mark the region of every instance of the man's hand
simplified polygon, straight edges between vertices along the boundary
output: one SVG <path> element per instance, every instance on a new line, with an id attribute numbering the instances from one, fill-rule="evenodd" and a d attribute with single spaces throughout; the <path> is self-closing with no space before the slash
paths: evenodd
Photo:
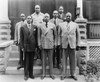
<path id="1" fill-rule="evenodd" d="M 41 50 L 42 48 L 41 44 L 40 46 L 37 47 Z"/>
<path id="2" fill-rule="evenodd" d="M 22 48 L 23 53 L 24 52 L 24 48 Z"/>
<path id="3" fill-rule="evenodd" d="M 63 47 L 60 45 L 58 45 L 58 48 L 61 49 Z"/>
<path id="4" fill-rule="evenodd" d="M 18 45 L 18 41 L 14 41 L 14 44 L 17 45 Z"/>
<path id="5" fill-rule="evenodd" d="M 81 48 L 78 46 L 76 46 L 76 50 L 79 50 Z"/>

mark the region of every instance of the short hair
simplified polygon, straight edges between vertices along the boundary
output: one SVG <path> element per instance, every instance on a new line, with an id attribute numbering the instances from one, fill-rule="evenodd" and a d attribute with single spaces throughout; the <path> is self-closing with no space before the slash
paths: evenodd
<path id="1" fill-rule="evenodd" d="M 58 12 L 59 11 L 55 10 L 52 12 L 55 13 L 55 12 L 58 13 Z"/>
<path id="2" fill-rule="evenodd" d="M 24 12 L 23 14 L 22 12 L 20 15 L 21 18 L 21 16 L 25 16 Z"/>
<path id="3" fill-rule="evenodd" d="M 27 18 L 30 17 L 31 17 L 32 20 L 32 16 L 30 15 L 28 15 Z"/>
<path id="4" fill-rule="evenodd" d="M 63 8 L 64 10 L 64 7 L 63 6 L 59 6 L 59 8 Z"/>
<path id="5" fill-rule="evenodd" d="M 69 11 L 68 13 L 67 11 L 66 16 L 68 16 L 72 17 L 72 15 Z"/>
<path id="6" fill-rule="evenodd" d="M 44 17 L 47 16 L 50 18 L 50 16 L 47 12 L 46 14 L 45 12 Z"/>
<path id="7" fill-rule="evenodd" d="M 35 10 L 38 6 L 39 9 L 41 7 L 39 5 L 35 5 Z"/>

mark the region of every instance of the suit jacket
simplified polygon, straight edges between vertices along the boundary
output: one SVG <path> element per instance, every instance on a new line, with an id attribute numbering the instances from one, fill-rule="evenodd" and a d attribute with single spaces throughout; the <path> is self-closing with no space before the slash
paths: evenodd
<path id="1" fill-rule="evenodd" d="M 19 45 L 20 41 L 20 29 L 25 23 L 22 21 L 21 21 L 17 23 L 15 27 L 15 41 L 19 42 L 18 43 Z"/>
<path id="2" fill-rule="evenodd" d="M 55 25 L 53 23 L 49 22 L 48 21 L 48 26 L 47 28 L 44 21 L 40 27 L 40 46 L 44 49 L 53 49 L 55 44 Z"/>
<path id="3" fill-rule="evenodd" d="M 63 13 L 64 14 L 59 14 L 58 17 L 60 19 L 64 21 L 65 21 L 65 14 Z"/>
<path id="4" fill-rule="evenodd" d="M 59 24 L 63 22 L 64 21 L 58 18 L 56 20 L 56 25 L 54 26 L 56 26 L 55 30 L 56 34 L 55 38 L 56 44 L 56 46 L 61 44 L 61 36 L 59 35 L 61 35 L 60 31 Z M 55 19 L 53 18 L 49 21 L 53 23 L 54 23 Z"/>
<path id="5" fill-rule="evenodd" d="M 23 48 L 25 52 L 30 52 L 34 51 L 37 46 L 37 27 L 35 25 L 31 24 L 31 29 L 30 31 L 27 25 L 27 24 L 25 24 L 22 28 L 21 26 L 20 35 L 21 48 Z"/>
<path id="6" fill-rule="evenodd" d="M 70 45 L 70 48 L 76 48 L 77 42 L 78 44 L 78 30 L 79 28 L 77 24 L 71 21 L 72 22 L 70 22 L 68 27 L 68 24 L 67 22 L 64 22 L 59 25 L 61 29 L 61 38 L 62 48 L 67 48 L 68 44 Z M 68 28 L 69 26 L 70 28 L 68 32 Z M 76 35 L 77 35 L 77 36 L 76 37 Z"/>

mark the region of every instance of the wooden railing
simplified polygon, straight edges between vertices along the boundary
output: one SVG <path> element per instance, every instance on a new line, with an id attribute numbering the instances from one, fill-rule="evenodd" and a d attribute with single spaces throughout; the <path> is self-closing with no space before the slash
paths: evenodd
<path id="1" fill-rule="evenodd" d="M 100 39 L 100 22 L 88 22 L 87 25 L 87 39 Z"/>

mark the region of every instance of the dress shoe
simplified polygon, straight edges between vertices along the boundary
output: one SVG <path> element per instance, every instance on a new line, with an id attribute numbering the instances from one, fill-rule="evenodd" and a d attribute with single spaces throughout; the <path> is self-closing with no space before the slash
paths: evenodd
<path id="1" fill-rule="evenodd" d="M 50 76 L 50 79 L 51 77 L 54 81 L 55 77 L 54 76 Z"/>
<path id="2" fill-rule="evenodd" d="M 34 76 L 28 76 L 32 79 L 34 79 Z"/>
<path id="3" fill-rule="evenodd" d="M 24 80 L 28 80 L 28 77 L 26 76 L 24 76 Z"/>
<path id="4" fill-rule="evenodd" d="M 24 67 L 19 65 L 17 68 L 17 70 L 18 70 Z"/>
<path id="5" fill-rule="evenodd" d="M 69 78 L 71 78 L 77 81 L 77 77 L 75 76 L 69 76 Z"/>
<path id="6" fill-rule="evenodd" d="M 41 76 L 41 80 L 42 80 L 47 76 Z"/>
<path id="7" fill-rule="evenodd" d="M 67 77 L 63 76 L 60 76 L 62 77 L 59 79 L 63 80 Z"/>

